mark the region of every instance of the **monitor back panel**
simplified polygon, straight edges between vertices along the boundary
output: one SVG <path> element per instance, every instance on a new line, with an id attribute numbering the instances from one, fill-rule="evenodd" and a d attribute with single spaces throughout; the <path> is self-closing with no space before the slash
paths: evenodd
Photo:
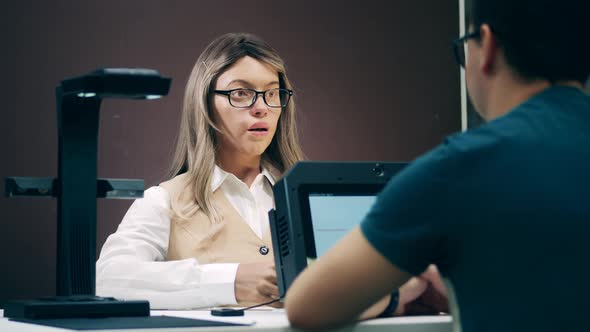
<path id="1" fill-rule="evenodd" d="M 320 256 L 336 241 L 362 220 L 376 196 L 393 176 L 405 167 L 408 163 L 376 162 L 298 162 L 273 188 L 276 209 L 269 211 L 269 216 L 278 286 L 281 299 L 285 295 L 287 290 L 297 276 L 308 264 L 308 259 Z M 348 218 L 339 224 L 331 213 L 335 215 L 344 213 Z M 347 210 L 342 210 L 345 204 Z M 325 211 L 331 209 L 335 211 Z"/>

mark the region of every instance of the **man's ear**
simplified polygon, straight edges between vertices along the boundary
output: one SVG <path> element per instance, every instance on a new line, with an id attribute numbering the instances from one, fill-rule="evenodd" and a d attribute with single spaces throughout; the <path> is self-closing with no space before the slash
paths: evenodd
<path id="1" fill-rule="evenodd" d="M 496 37 L 488 24 L 483 24 L 480 28 L 480 42 L 481 46 L 480 59 L 480 68 L 484 74 L 491 74 L 496 70 L 499 50 L 497 41 Z"/>

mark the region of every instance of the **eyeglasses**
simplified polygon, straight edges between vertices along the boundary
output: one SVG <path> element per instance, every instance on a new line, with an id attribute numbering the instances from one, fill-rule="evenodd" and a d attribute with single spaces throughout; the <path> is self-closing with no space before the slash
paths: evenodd
<path id="1" fill-rule="evenodd" d="M 259 94 L 262 94 L 264 102 L 267 106 L 275 108 L 286 107 L 290 99 L 293 94 L 292 90 L 283 89 L 277 88 L 264 91 L 257 91 L 252 89 L 242 88 L 227 90 L 214 90 L 213 92 L 218 94 L 227 95 L 230 105 L 237 108 L 248 108 L 255 104 L 256 101 Z"/>
<path id="2" fill-rule="evenodd" d="M 465 61 L 466 57 L 465 52 L 465 46 L 464 44 L 467 40 L 472 39 L 476 39 L 480 37 L 480 34 L 479 30 L 478 31 L 469 33 L 453 41 L 453 49 L 455 57 L 456 62 L 462 67 L 464 68 L 465 66 Z"/>

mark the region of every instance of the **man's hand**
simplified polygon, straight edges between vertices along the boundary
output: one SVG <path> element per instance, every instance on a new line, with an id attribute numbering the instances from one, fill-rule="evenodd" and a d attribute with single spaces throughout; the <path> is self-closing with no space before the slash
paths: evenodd
<path id="1" fill-rule="evenodd" d="M 277 283 L 276 273 L 274 263 L 268 262 L 260 263 L 247 263 L 238 265 L 235 282 L 235 294 L 237 302 L 242 305 L 251 305 L 265 303 L 279 298 L 279 293 Z M 277 307 L 281 307 L 284 305 L 280 302 L 276 302 L 270 305 Z"/>
<path id="2" fill-rule="evenodd" d="M 442 312 L 449 312 L 447 295 L 447 291 L 435 265 L 430 265 L 427 270 L 418 277 L 412 278 L 401 287 L 399 291 L 399 302 L 398 307 L 395 312 L 395 315 L 436 315 Z"/>

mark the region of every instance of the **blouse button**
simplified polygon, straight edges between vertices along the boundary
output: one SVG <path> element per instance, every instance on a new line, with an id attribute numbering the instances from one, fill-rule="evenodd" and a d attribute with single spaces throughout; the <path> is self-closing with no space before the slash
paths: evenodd
<path id="1" fill-rule="evenodd" d="M 267 246 L 263 246 L 259 248 L 259 251 L 261 255 L 267 255 L 269 252 L 269 248 Z"/>

